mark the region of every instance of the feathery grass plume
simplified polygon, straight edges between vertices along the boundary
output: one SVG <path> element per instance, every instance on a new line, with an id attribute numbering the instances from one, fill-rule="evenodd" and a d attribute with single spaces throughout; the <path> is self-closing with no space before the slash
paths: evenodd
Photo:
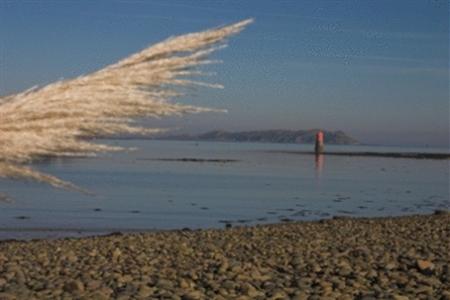
<path id="1" fill-rule="evenodd" d="M 216 63 L 217 61 L 208 59 L 209 54 L 225 46 L 225 39 L 239 32 L 253 20 L 249 19 L 227 26 L 196 33 L 192 33 L 168 39 L 93 73 L 68 80 L 58 81 L 40 88 L 34 88 L 12 95 L 0 97 L 0 177 L 26 179 L 45 182 L 54 186 L 81 190 L 72 184 L 52 176 L 36 171 L 24 165 L 40 157 L 52 157 L 89 156 L 101 152 L 122 150 L 121 148 L 92 142 L 89 138 L 100 136 L 119 134 L 148 134 L 160 132 L 161 129 L 145 128 L 134 123 L 135 119 L 142 117 L 161 117 L 219 110 L 168 102 L 173 98 L 182 95 L 178 88 L 198 85 L 221 89 L 222 85 L 194 81 L 185 77 L 204 75 L 197 67 L 204 64 Z"/>

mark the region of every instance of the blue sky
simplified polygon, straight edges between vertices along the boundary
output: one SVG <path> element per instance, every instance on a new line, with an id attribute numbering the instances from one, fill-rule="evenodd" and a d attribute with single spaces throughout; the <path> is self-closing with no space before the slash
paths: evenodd
<path id="1" fill-rule="evenodd" d="M 69 78 L 93 71 L 167 37 L 230 23 L 254 16 L 255 22 L 245 32 L 231 40 L 228 48 L 214 56 L 223 60 L 223 64 L 211 68 L 219 74 L 212 79 L 227 86 L 224 90 L 199 89 L 179 101 L 186 103 L 229 109 L 229 114 L 207 114 L 151 121 L 151 126 L 178 127 L 187 132 L 199 132 L 214 129 L 239 130 L 284 128 L 289 129 L 324 128 L 342 130 L 366 143 L 413 145 L 432 145 L 449 146 L 449 8 L 447 0 L 309 1 L 290 0 L 268 1 L 257 0 L 253 1 L 158 0 L 150 1 L 10 1 L 0 0 L 0 96 L 62 78 Z"/>

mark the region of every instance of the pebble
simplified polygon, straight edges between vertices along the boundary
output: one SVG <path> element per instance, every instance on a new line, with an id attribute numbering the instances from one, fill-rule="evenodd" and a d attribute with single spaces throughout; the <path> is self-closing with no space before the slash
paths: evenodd
<path id="1" fill-rule="evenodd" d="M 423 260 L 419 259 L 416 264 L 417 264 L 418 269 L 424 274 L 428 275 L 433 273 L 435 267 L 433 263 L 427 260 Z"/>
<path id="2" fill-rule="evenodd" d="M 204 298 L 204 294 L 199 291 L 193 291 L 183 295 L 182 298 L 184 300 L 197 300 L 202 299 Z"/>
<path id="3" fill-rule="evenodd" d="M 409 297 L 401 295 L 393 295 L 392 298 L 394 300 L 409 300 Z"/>
<path id="4" fill-rule="evenodd" d="M 67 282 L 64 286 L 65 291 L 66 291 L 70 293 L 79 293 L 84 292 L 85 288 L 83 283 L 79 280 L 74 280 Z"/>
<path id="5" fill-rule="evenodd" d="M 338 218 L 320 222 L 294 222 L 248 227 L 236 227 L 220 230 L 163 231 L 159 232 L 126 234 L 74 239 L 19 241 L 0 243 L 0 299 L 164 299 L 180 300 L 227 299 L 298 299 L 365 299 L 439 299 L 450 300 L 448 288 L 450 281 L 448 239 L 450 232 L 447 214 L 434 214 L 429 216 L 414 216 L 372 219 Z"/>
<path id="6" fill-rule="evenodd" d="M 140 285 L 139 288 L 138 292 L 138 296 L 141 297 L 146 298 L 153 294 L 154 290 L 146 285 Z"/>

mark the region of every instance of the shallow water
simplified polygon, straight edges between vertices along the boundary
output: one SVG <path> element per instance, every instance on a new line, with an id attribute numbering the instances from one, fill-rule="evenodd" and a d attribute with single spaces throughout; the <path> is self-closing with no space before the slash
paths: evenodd
<path id="1" fill-rule="evenodd" d="M 432 212 L 437 209 L 449 208 L 449 161 L 369 157 L 319 156 L 280 153 L 275 151 L 311 150 L 311 145 L 266 144 L 174 141 L 123 140 L 107 142 L 139 149 L 132 152 L 109 154 L 93 159 L 55 160 L 34 165 L 38 169 L 58 176 L 93 192 L 96 196 L 89 196 L 69 191 L 54 189 L 42 184 L 6 180 L 0 181 L 0 192 L 6 192 L 15 199 L 13 203 L 0 203 L 0 238 L 56 237 L 85 235 L 117 231 L 138 230 L 224 227 L 226 223 L 237 225 L 246 225 L 294 220 L 307 220 L 325 218 L 337 215 L 356 216 L 389 216 Z M 328 151 L 423 152 L 448 152 L 448 149 L 427 149 L 355 146 L 327 146 Z M 189 158 L 238 160 L 225 163 L 217 162 L 161 161 L 160 158 L 169 159 Z"/>

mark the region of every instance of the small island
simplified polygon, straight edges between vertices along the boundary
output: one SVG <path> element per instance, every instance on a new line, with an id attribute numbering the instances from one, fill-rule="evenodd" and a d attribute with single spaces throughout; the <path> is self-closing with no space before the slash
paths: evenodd
<path id="1" fill-rule="evenodd" d="M 195 135 L 188 134 L 172 135 L 163 135 L 155 137 L 155 139 L 164 140 L 214 141 L 229 142 L 250 142 L 275 143 L 313 144 L 315 141 L 315 136 L 317 132 L 322 131 L 324 134 L 324 141 L 326 144 L 343 145 L 356 145 L 361 144 L 359 141 L 351 137 L 341 130 L 336 131 L 316 129 L 297 130 L 273 129 L 271 130 L 266 130 L 244 131 L 233 132 L 221 130 L 217 130 Z"/>

